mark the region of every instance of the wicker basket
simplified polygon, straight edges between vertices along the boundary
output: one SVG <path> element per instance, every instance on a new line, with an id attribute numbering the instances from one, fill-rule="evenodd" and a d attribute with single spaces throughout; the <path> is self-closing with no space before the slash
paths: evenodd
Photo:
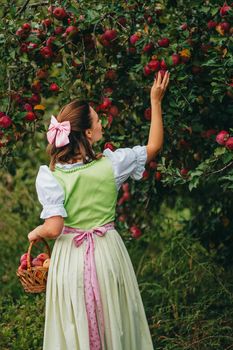
<path id="1" fill-rule="evenodd" d="M 27 264 L 27 269 L 25 270 L 18 270 L 17 269 L 16 274 L 19 278 L 22 285 L 25 291 L 25 292 L 34 293 L 38 293 L 45 292 L 48 272 L 48 268 L 40 266 L 34 267 L 31 266 L 30 258 L 31 254 L 31 250 L 34 243 L 35 245 L 35 241 L 31 241 L 28 249 Z M 50 248 L 48 244 L 43 237 L 41 240 L 45 245 L 49 258 L 51 257 Z"/>

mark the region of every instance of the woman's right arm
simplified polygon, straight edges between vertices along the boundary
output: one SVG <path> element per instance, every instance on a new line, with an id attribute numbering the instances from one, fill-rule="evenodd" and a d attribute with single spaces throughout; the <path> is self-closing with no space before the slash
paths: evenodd
<path id="1" fill-rule="evenodd" d="M 164 76 L 162 79 L 160 72 L 155 80 L 151 89 L 150 97 L 151 101 L 151 122 L 149 134 L 148 143 L 146 146 L 147 150 L 147 158 L 146 163 L 151 162 L 149 161 L 154 160 L 157 155 L 160 151 L 162 147 L 164 134 L 163 127 L 162 114 L 162 110 L 161 106 L 162 100 L 169 82 L 170 72 L 169 74 L 167 70 Z"/>
<path id="2" fill-rule="evenodd" d="M 34 240 L 36 241 L 41 239 L 42 236 L 42 238 L 55 239 L 61 234 L 64 224 L 64 220 L 62 216 L 55 216 L 48 218 L 46 218 L 43 224 L 38 226 L 28 234 L 28 238 L 30 242 Z"/>

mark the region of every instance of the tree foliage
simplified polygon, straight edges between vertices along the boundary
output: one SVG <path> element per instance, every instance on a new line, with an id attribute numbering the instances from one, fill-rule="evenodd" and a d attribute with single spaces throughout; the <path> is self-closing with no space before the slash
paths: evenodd
<path id="1" fill-rule="evenodd" d="M 40 161 L 47 161 L 42 154 L 46 144 L 45 133 L 51 113 L 56 115 L 62 105 L 75 98 L 86 98 L 97 111 L 105 126 L 104 140 L 98 146 L 99 150 L 105 148 L 131 147 L 138 144 L 146 144 L 150 126 L 150 89 L 157 72 L 168 69 L 171 74 L 169 88 L 163 101 L 164 146 L 156 160 L 148 164 L 141 182 L 128 181 L 121 189 L 117 210 L 119 227 L 124 234 L 125 241 L 131 252 L 152 321 L 152 331 L 156 338 L 161 331 L 157 349 L 219 349 L 232 344 L 231 334 L 232 326 L 228 320 L 227 306 L 232 304 L 231 285 L 225 286 L 220 277 L 224 270 L 225 278 L 231 272 L 233 241 L 232 237 L 233 223 L 232 205 L 233 167 L 232 139 L 233 87 L 232 27 L 233 5 L 219 0 L 191 1 L 174 0 L 124 1 L 17 1 L 2 1 L 0 28 L 0 97 L 1 101 L 0 124 L 0 147 L 2 182 L 1 209 L 4 216 L 1 226 L 3 232 L 10 232 L 16 245 L 13 253 L 26 242 L 17 243 L 17 235 L 23 218 L 23 231 L 39 220 L 30 217 L 39 213 L 39 205 L 31 205 L 36 198 L 33 189 L 33 179 Z M 12 250 L 4 249 L 5 262 L 11 258 Z M 12 210 L 12 217 L 8 217 L 6 198 Z M 208 286 L 212 286 L 214 292 L 207 299 Z M 144 251 L 148 254 L 150 261 L 143 263 Z M 224 336 L 215 338 L 219 326 Z M 9 230 L 10 220 L 14 220 L 15 226 Z M 6 278 L 4 263 L 0 273 Z M 135 241 L 128 235 L 129 229 L 133 237 L 140 238 Z M 155 306 L 150 304 L 150 298 L 158 302 Z M 158 318 L 164 316 L 162 329 Z M 219 309 L 226 310 L 225 319 Z M 190 318 L 190 307 L 195 317 Z M 23 188 L 28 185 L 29 192 Z M 205 323 L 206 316 L 211 318 Z M 181 213 L 177 220 L 176 213 Z M 5 240 L 2 246 L 7 247 Z"/>

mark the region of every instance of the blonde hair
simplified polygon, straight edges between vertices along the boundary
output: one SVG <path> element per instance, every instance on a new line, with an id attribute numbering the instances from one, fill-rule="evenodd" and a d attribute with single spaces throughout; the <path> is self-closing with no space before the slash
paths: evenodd
<path id="1" fill-rule="evenodd" d="M 63 108 L 62 108 L 57 116 L 58 122 L 69 121 L 71 126 L 71 131 L 69 135 L 70 143 L 64 146 L 57 148 L 54 143 L 47 146 L 47 152 L 50 156 L 50 169 L 54 172 L 56 162 L 66 163 L 80 155 L 84 163 L 87 163 L 95 159 L 99 159 L 103 154 L 95 154 L 90 143 L 86 137 L 85 130 L 92 128 L 92 121 L 89 103 L 84 100 L 75 100 L 65 105 Z"/>

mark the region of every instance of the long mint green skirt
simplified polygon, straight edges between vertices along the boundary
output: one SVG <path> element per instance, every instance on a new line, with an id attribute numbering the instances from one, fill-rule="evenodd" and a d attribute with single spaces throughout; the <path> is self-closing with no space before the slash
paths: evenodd
<path id="1" fill-rule="evenodd" d="M 128 252 L 122 239 L 118 232 L 114 229 L 108 231 L 102 238 L 94 234 L 95 250 L 95 262 L 101 297 L 104 316 L 105 330 L 105 350 L 153 350 L 153 346 L 150 332 L 135 273 Z M 55 241 L 53 248 L 48 276 L 46 294 L 45 323 L 44 329 L 43 350 L 89 350 L 88 322 L 85 308 L 84 289 L 84 259 L 86 242 L 77 248 L 72 240 L 75 234 L 62 234 Z"/>

